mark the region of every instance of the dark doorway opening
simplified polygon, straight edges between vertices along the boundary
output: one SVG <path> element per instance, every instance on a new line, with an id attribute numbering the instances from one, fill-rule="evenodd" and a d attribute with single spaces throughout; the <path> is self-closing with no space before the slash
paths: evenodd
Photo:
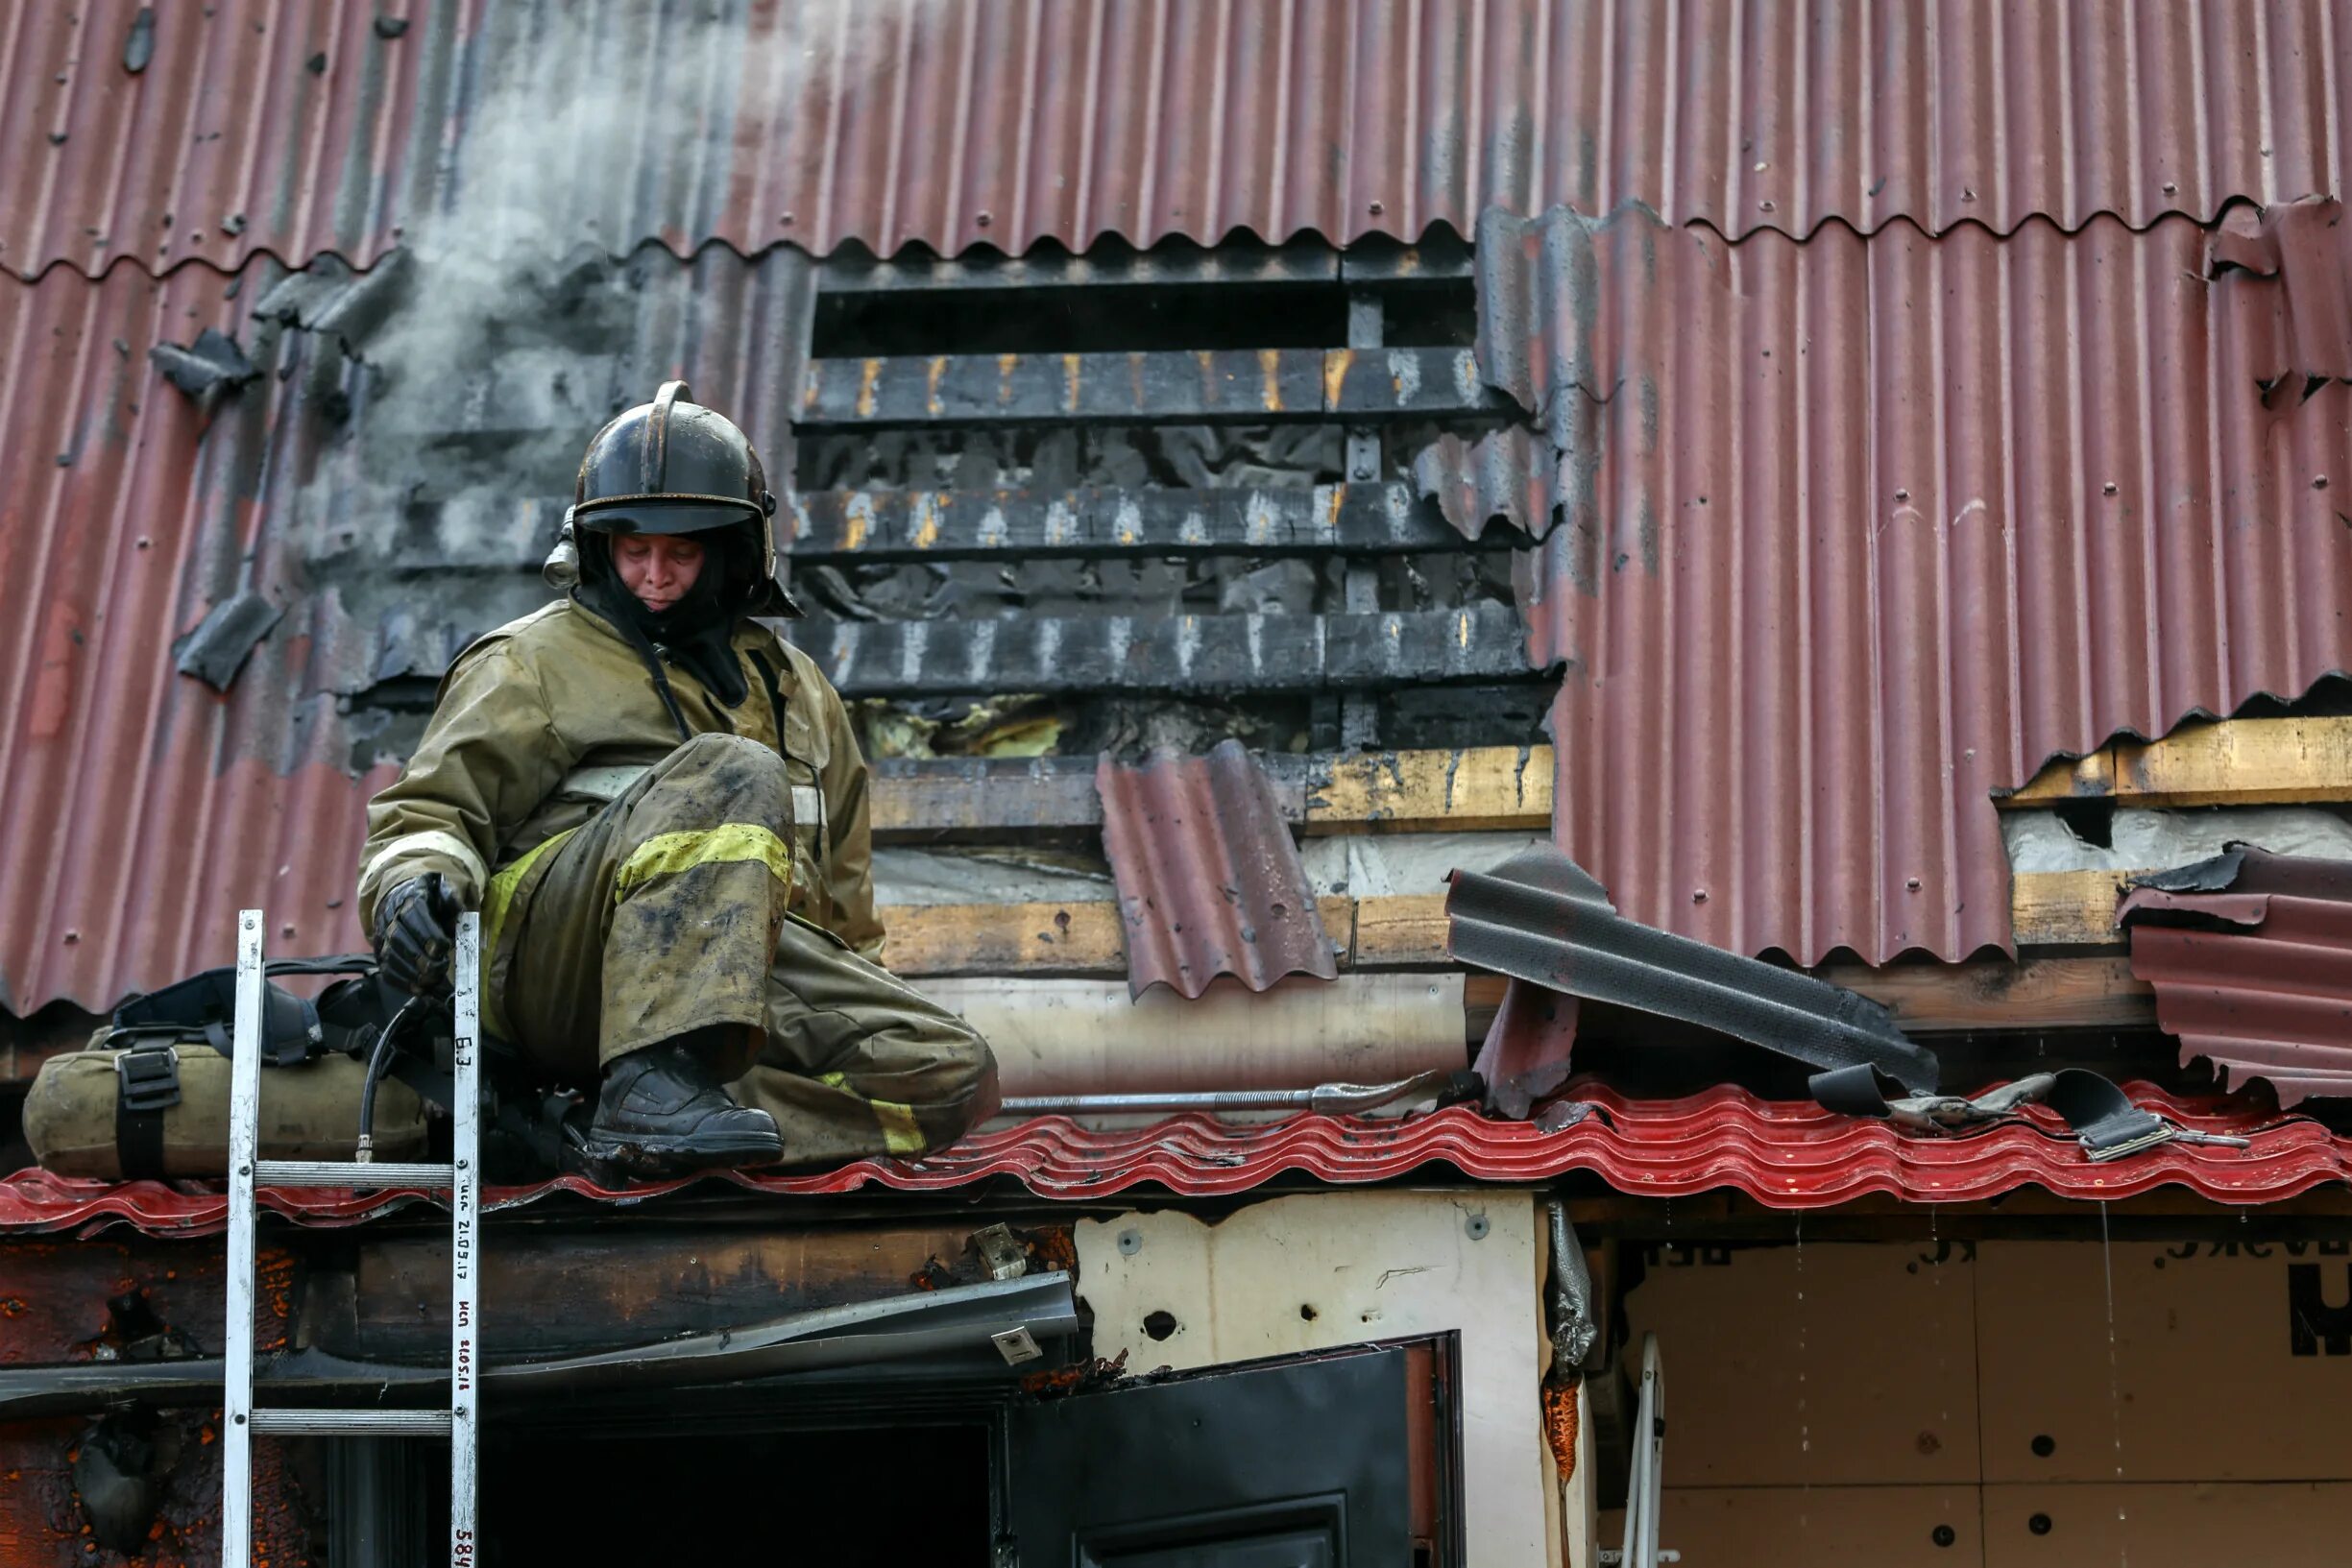
<path id="1" fill-rule="evenodd" d="M 584 1437 L 541 1429 L 486 1433 L 480 1462 L 481 1568 L 570 1563 L 812 1561 L 851 1568 L 919 1560 L 938 1568 L 982 1568 L 991 1560 L 990 1477 L 986 1428 L 922 1426 L 724 1435 L 619 1434 Z"/>

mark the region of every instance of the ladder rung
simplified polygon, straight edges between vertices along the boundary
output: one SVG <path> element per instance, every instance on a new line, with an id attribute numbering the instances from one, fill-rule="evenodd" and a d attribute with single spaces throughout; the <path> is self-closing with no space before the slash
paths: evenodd
<path id="1" fill-rule="evenodd" d="M 404 1436 L 449 1435 L 453 1420 L 447 1410 L 345 1410 L 279 1408 L 255 1410 L 252 1413 L 252 1430 L 256 1434 L 273 1435 Z"/>
<path id="2" fill-rule="evenodd" d="M 369 1188 L 418 1187 L 448 1189 L 454 1185 L 454 1167 L 445 1163 L 425 1163 L 260 1160 L 255 1162 L 255 1187 L 297 1188 Z"/>

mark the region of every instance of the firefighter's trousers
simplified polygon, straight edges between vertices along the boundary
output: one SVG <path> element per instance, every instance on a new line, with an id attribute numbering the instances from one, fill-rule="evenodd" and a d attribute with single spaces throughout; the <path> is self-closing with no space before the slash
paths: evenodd
<path id="1" fill-rule="evenodd" d="M 624 1053 L 712 1025 L 739 1025 L 746 1055 L 729 1068 L 735 1098 L 774 1115 L 789 1165 L 836 1164 L 871 1154 L 915 1155 L 954 1141 L 995 1108 L 996 1067 L 986 1043 L 968 1025 L 825 930 L 788 914 L 792 798 L 782 757 L 767 747 L 735 736 L 704 735 L 689 739 L 587 822 L 540 845 L 496 875 L 483 901 L 487 1025 L 558 1080 L 594 1093 L 602 1065 Z"/>

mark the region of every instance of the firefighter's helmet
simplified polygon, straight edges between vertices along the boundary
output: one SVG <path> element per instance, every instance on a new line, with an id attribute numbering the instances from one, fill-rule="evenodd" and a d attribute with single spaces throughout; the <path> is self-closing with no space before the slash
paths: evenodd
<path id="1" fill-rule="evenodd" d="M 609 542 L 589 537 L 623 533 L 687 535 L 731 529 L 742 543 L 731 554 L 730 597 L 739 612 L 797 615 L 801 613 L 778 581 L 773 518 L 777 505 L 759 456 L 741 428 L 717 412 L 695 402 L 686 382 L 674 380 L 663 384 L 652 400 L 618 414 L 592 438 L 579 467 L 574 498 L 545 573 L 558 587 L 577 580 L 583 543 L 592 557 L 609 551 Z"/>

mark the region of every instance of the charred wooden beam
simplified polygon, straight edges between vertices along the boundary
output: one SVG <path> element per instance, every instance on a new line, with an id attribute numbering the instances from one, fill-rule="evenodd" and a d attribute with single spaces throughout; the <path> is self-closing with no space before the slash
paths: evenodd
<path id="1" fill-rule="evenodd" d="M 817 360 L 809 365 L 797 423 L 812 428 L 1172 421 L 1254 422 L 1327 419 L 1501 417 L 1515 412 L 1510 402 L 1480 380 L 1473 351 L 1467 349 L 1404 348 L 1357 352 L 1342 349 L 921 356 Z"/>
<path id="2" fill-rule="evenodd" d="M 844 695 L 859 697 L 1004 691 L 1226 692 L 1382 688 L 1411 683 L 1484 681 L 1529 676 L 1519 620 L 1509 605 L 1488 602 L 1449 611 L 1317 616 L 1281 615 L 1072 617 L 991 617 L 967 621 L 798 622 L 793 636 Z"/>
<path id="3" fill-rule="evenodd" d="M 1273 752 L 1262 756 L 1280 813 L 1302 833 L 1427 831 L 1546 831 L 1551 823 L 1555 760 L 1550 746 L 1506 746 L 1298 756 Z M 889 843 L 957 837 L 1018 837 L 1034 832 L 1084 832 L 1099 829 L 1103 819 L 1095 784 L 1095 758 L 1049 757 L 1031 759 L 882 760 L 873 764 L 872 827 L 877 838 Z"/>
<path id="4" fill-rule="evenodd" d="M 714 1232 L 515 1229 L 483 1250 L 484 1353 L 493 1358 L 592 1353 L 900 1294 L 917 1289 L 989 1278 L 973 1240 L 986 1222 L 973 1218 L 866 1229 L 798 1229 Z M 422 1362 L 447 1356 L 449 1334 L 448 1239 L 423 1236 L 372 1242 L 358 1248 L 350 1272 L 323 1276 L 302 1303 L 303 1341 L 357 1361 Z M 1051 1228 L 1015 1237 L 1034 1254 L 1033 1268 L 1067 1242 Z"/>
<path id="5" fill-rule="evenodd" d="M 1435 505 L 1405 485 L 1375 483 L 1292 488 L 1181 490 L 1123 489 L 858 492 L 823 492 L 793 497 L 795 532 L 790 553 L 796 562 L 836 563 L 1133 555 L 1173 556 L 1437 552 L 1527 544 L 1524 539 L 1491 534 L 1473 544 L 1445 521 Z"/>

